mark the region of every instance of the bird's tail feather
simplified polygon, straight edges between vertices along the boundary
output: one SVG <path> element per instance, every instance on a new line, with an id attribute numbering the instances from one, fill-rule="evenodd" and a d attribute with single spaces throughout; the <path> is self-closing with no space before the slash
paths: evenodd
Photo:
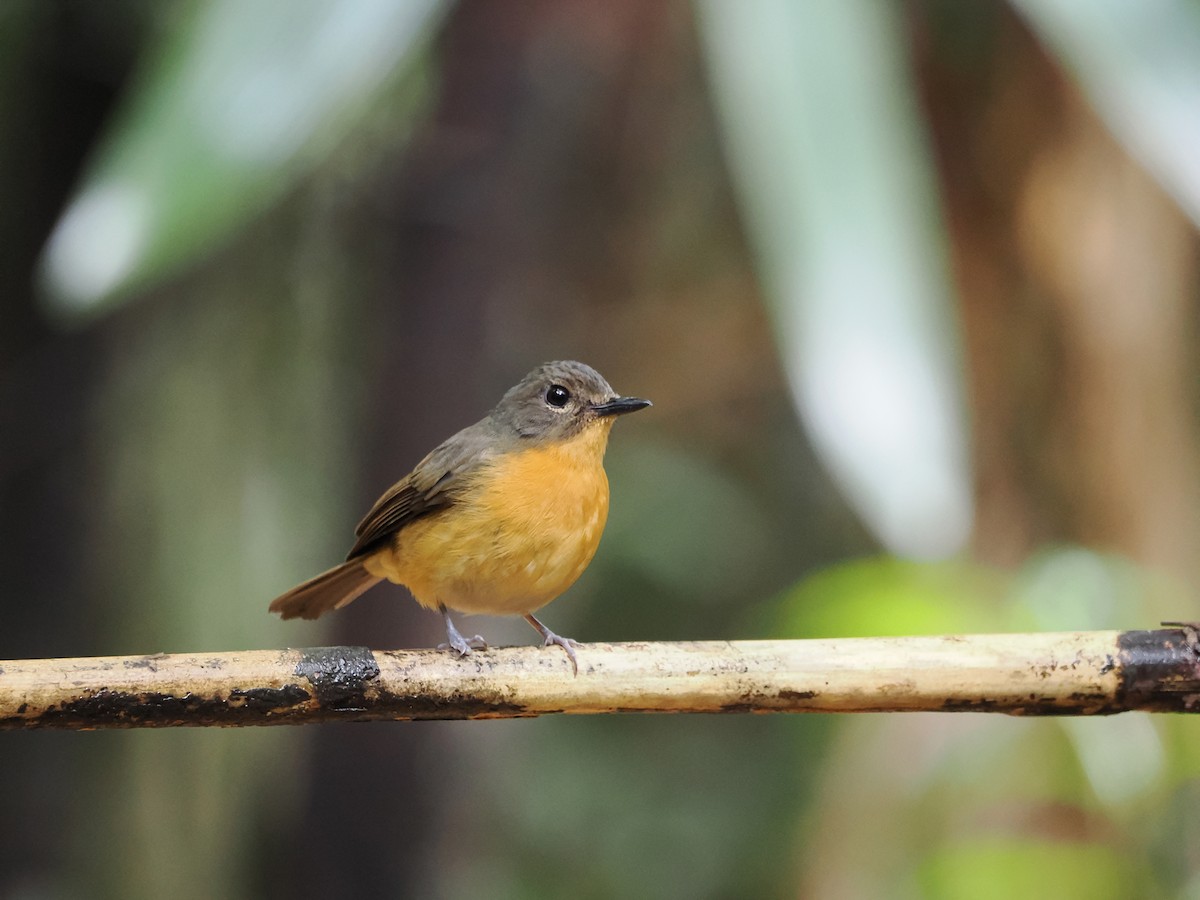
<path id="1" fill-rule="evenodd" d="M 335 567 L 308 580 L 284 593 L 271 602 L 269 611 L 280 613 L 284 620 L 294 618 L 315 619 L 332 609 L 343 607 L 383 579 L 367 572 L 358 558 Z"/>

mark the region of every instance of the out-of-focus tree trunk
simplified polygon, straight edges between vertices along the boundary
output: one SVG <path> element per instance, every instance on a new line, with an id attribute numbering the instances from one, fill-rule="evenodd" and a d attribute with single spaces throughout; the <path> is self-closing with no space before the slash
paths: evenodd
<path id="1" fill-rule="evenodd" d="M 979 28 L 980 5 L 929 2 L 910 6 L 917 63 L 933 132 L 964 326 L 977 498 L 973 556 L 1011 573 L 1049 545 L 1079 542 L 1091 551 L 1112 551 L 1188 584 L 1194 579 L 1200 529 L 1195 414 L 1195 316 L 1198 247 L 1189 225 L 1144 171 L 1119 148 L 1077 91 L 1008 7 L 987 7 L 991 27 Z M 1128 804 L 1101 800 L 1093 771 L 1085 771 L 1087 801 L 1062 800 L 1071 793 L 1060 780 L 1047 792 L 1023 761 L 1077 753 L 1101 734 L 1047 722 L 1006 722 L 1000 727 L 974 719 L 918 719 L 859 719 L 844 725 L 804 845 L 801 896 L 923 896 L 931 869 L 964 846 L 1077 842 L 1105 854 L 1115 832 L 1121 841 L 1140 840 L 1147 821 Z M 1095 627 L 1193 615 L 1180 594 L 1168 610 L 1137 609 L 1138 598 L 1075 572 L 1065 581 L 1082 596 L 1043 617 L 1059 627 Z M 1130 776 L 1132 748 L 1152 758 L 1171 727 L 1189 723 L 1161 720 L 1111 725 L 1104 742 L 1121 766 L 1113 780 L 1135 780 L 1148 770 L 1161 779 L 1161 757 Z"/>
<path id="2" fill-rule="evenodd" d="M 969 351 L 979 504 L 975 551 L 984 561 L 1015 564 L 1044 542 L 1076 541 L 1190 578 L 1200 544 L 1200 482 L 1194 413 L 1196 243 L 1188 222 L 1143 169 L 1119 147 L 1075 88 L 1052 65 L 1016 19 L 1003 22 L 995 38 L 1002 46 L 987 69 L 928 70 L 929 108 L 943 140 L 939 147 Z M 950 54 L 926 56 L 944 65 Z"/>
<path id="3" fill-rule="evenodd" d="M 91 461 L 81 451 L 96 383 L 102 336 L 97 332 L 60 333 L 37 309 L 33 286 L 38 255 L 94 137 L 101 126 L 132 63 L 132 45 L 121 42 L 130 32 L 109 33 L 94 27 L 96 10 L 57 0 L 13 0 L 0 13 L 0 253 L 0 510 L 0 610 L 0 652 L 4 657 L 64 654 L 103 647 L 96 634 L 104 619 L 98 607 L 75 605 L 71 599 L 90 596 L 92 587 L 83 564 L 93 492 Z M 78 892 L 69 865 L 72 849 L 65 836 L 80 814 L 77 804 L 91 747 L 49 735 L 0 743 L 0 769 L 7 773 L 0 826 L 0 895 L 57 896 Z M 134 26 L 139 18 L 127 15 L 122 24 Z"/>
<path id="4" fill-rule="evenodd" d="M 1196 245 L 1190 224 L 1148 174 L 1121 149 L 1075 90 L 1064 92 L 1059 139 L 1034 158 L 1019 204 L 1016 226 L 1019 256 L 1055 316 L 1060 347 L 1058 389 L 1044 444 L 1049 474 L 1062 488 L 1069 538 L 1097 548 L 1116 550 L 1149 567 L 1164 569 L 1183 579 L 1195 576 L 1200 534 L 1195 407 L 1195 349 Z"/>

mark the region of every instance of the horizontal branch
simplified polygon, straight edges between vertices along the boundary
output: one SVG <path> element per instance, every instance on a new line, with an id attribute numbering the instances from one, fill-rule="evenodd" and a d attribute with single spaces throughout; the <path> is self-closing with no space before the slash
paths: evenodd
<path id="1" fill-rule="evenodd" d="M 92 729 L 114 727 L 233 726 L 341 721 L 524 717 L 551 713 L 973 711 L 1037 715 L 1108 714 L 1131 710 L 1190 712 L 1200 710 L 1200 646 L 1194 626 L 1149 631 L 678 643 L 585 644 L 578 648 L 579 674 L 574 678 L 567 656 L 556 648 L 518 647 L 476 652 L 465 658 L 434 650 L 373 651 L 357 646 L 300 650 L 0 661 L 0 728 Z"/>

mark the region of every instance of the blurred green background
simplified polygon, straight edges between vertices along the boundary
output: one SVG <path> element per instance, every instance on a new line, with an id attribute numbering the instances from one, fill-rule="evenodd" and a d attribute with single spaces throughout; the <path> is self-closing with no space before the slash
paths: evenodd
<path id="1" fill-rule="evenodd" d="M 442 639 L 440 621 L 386 586 L 317 625 L 278 622 L 265 611 L 271 597 L 341 558 L 361 511 L 436 442 L 481 416 L 511 383 L 544 359 L 581 358 L 656 407 L 616 428 L 609 455 L 613 513 L 597 559 L 578 585 L 544 612 L 552 629 L 587 640 L 653 640 L 1151 627 L 1161 619 L 1195 619 L 1200 541 L 1197 310 L 1200 293 L 1200 5 L 1192 0 L 1019 0 L 971 4 L 945 0 L 512 0 L 208 0 L 2 0 L 0 37 L 0 658 L 240 649 L 334 643 L 426 647 Z M 1200 897 L 1200 729 L 1186 717 L 1032 720 L 963 716 L 625 717 L 95 734 L 0 734 L 0 898 L 582 897 Z M 495 643 L 533 643 L 523 622 L 467 621 Z"/>

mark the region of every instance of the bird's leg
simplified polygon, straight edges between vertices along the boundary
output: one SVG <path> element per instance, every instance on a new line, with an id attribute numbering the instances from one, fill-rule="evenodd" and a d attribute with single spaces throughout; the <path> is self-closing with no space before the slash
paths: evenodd
<path id="1" fill-rule="evenodd" d="M 467 655 L 475 649 L 487 651 L 488 647 L 486 642 L 479 634 L 470 639 L 464 638 L 454 625 L 445 606 L 439 604 L 439 610 L 443 617 L 447 631 L 448 643 L 439 645 L 438 650 L 453 649 L 463 656 Z"/>
<path id="2" fill-rule="evenodd" d="M 564 649 L 571 661 L 576 676 L 578 673 L 578 665 L 574 648 L 580 643 L 573 639 L 560 636 L 551 631 L 532 614 L 527 614 L 523 617 L 544 637 L 544 646 L 557 645 Z"/>

